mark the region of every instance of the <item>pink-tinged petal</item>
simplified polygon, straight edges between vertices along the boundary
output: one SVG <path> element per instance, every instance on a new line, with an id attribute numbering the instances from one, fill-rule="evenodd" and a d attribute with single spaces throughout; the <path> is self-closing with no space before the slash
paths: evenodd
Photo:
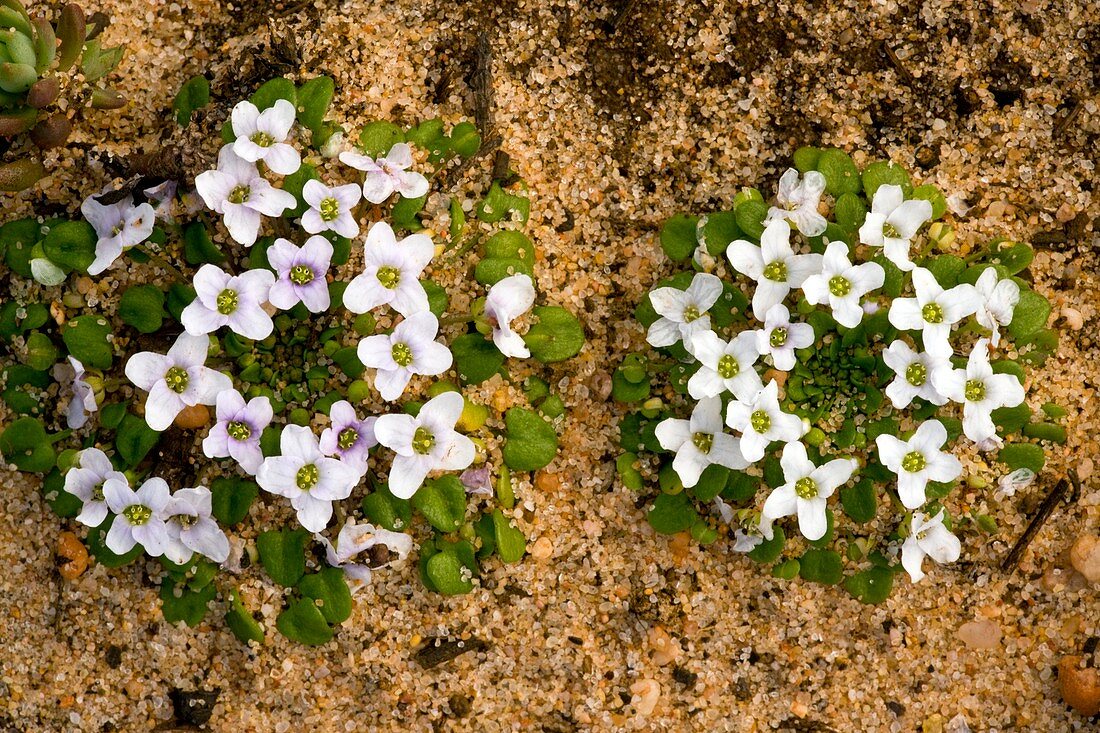
<path id="1" fill-rule="evenodd" d="M 156 514 L 162 513 L 169 503 L 171 496 L 168 484 L 162 479 L 158 477 L 153 477 L 144 482 L 135 493 L 137 502 L 152 510 Z"/>
<path id="2" fill-rule="evenodd" d="M 360 475 L 356 470 L 344 463 L 334 458 L 319 458 L 316 463 L 320 474 L 318 484 L 310 490 L 311 495 L 327 500 L 341 500 L 347 498 L 359 481 Z"/>
<path id="3" fill-rule="evenodd" d="M 399 399 L 404 392 L 411 378 L 411 373 L 405 368 L 395 368 L 393 369 L 380 369 L 375 373 L 374 385 L 383 400 L 392 401 Z"/>
<path id="4" fill-rule="evenodd" d="M 217 395 L 215 415 L 219 421 L 226 421 L 235 419 L 240 413 L 246 409 L 246 403 L 243 396 L 235 389 L 229 389 Z"/>
<path id="5" fill-rule="evenodd" d="M 374 426 L 375 436 L 380 444 L 403 456 L 413 456 L 411 444 L 417 425 L 416 421 L 412 416 L 401 414 L 391 414 L 378 417 Z"/>
<path id="6" fill-rule="evenodd" d="M 389 476 L 389 489 L 394 496 L 403 499 L 410 499 L 421 486 L 431 468 L 431 461 L 422 456 L 408 456 L 398 455 L 394 460 Z"/>
<path id="7" fill-rule="evenodd" d="M 269 398 L 263 395 L 252 398 L 247 405 L 247 414 L 252 423 L 257 429 L 261 429 L 267 426 L 271 421 L 273 417 L 273 407 Z"/>
<path id="8" fill-rule="evenodd" d="M 358 236 L 360 229 L 358 223 L 353 214 L 349 211 L 345 211 L 339 214 L 338 218 L 329 223 L 329 228 L 337 234 L 346 238 L 353 239 Z"/>
<path id="9" fill-rule="evenodd" d="M 395 143 L 384 157 L 385 162 L 402 169 L 407 169 L 414 163 L 411 146 L 406 143 Z"/>
<path id="10" fill-rule="evenodd" d="M 224 562 L 228 557 L 230 549 L 228 538 L 215 522 L 208 517 L 203 517 L 190 528 L 181 533 L 187 544 L 191 549 L 218 563 Z"/>
<path id="11" fill-rule="evenodd" d="M 318 444 L 318 439 L 308 427 L 295 425 L 285 425 L 280 435 L 280 451 L 283 456 L 292 456 L 304 463 L 311 463 L 322 457 Z"/>
<path id="12" fill-rule="evenodd" d="M 309 532 L 319 532 L 324 530 L 330 521 L 332 514 L 332 505 L 330 501 L 314 497 L 307 493 L 301 493 L 291 499 L 292 506 L 295 508 L 298 521 Z"/>
<path id="13" fill-rule="evenodd" d="M 318 278 L 306 285 L 298 288 L 298 295 L 303 303 L 310 312 L 315 313 L 325 312 L 330 307 L 330 294 L 327 282 L 320 278 Z"/>
<path id="14" fill-rule="evenodd" d="M 224 223 L 231 236 L 235 241 L 248 247 L 252 246 L 257 239 L 261 220 L 259 212 L 243 205 L 227 204 L 224 208 Z"/>
<path id="15" fill-rule="evenodd" d="M 828 528 L 826 512 L 826 500 L 820 497 L 807 500 L 800 500 L 797 504 L 798 525 L 800 531 L 807 540 L 815 541 L 824 536 Z"/>
<path id="16" fill-rule="evenodd" d="M 199 268 L 194 277 L 192 283 L 199 301 L 211 308 L 216 306 L 217 298 L 226 287 L 231 279 L 230 275 L 217 266 L 209 263 Z"/>
<path id="17" fill-rule="evenodd" d="M 362 186 L 363 197 L 372 204 L 380 204 L 386 201 L 396 190 L 396 184 L 392 177 L 383 170 L 368 171 Z"/>
<path id="18" fill-rule="evenodd" d="M 284 238 L 277 238 L 267 250 L 267 255 L 268 261 L 272 268 L 278 273 L 283 274 L 287 272 L 296 264 L 300 249 L 290 241 Z"/>
<path id="19" fill-rule="evenodd" d="M 192 367 L 187 371 L 192 382 L 181 396 L 185 404 L 197 404 L 214 405 L 219 394 L 225 391 L 233 389 L 233 382 L 229 376 L 214 369 L 203 367 Z"/>
<path id="20" fill-rule="evenodd" d="M 304 185 L 302 191 L 302 198 L 308 205 L 314 209 L 318 209 L 324 199 L 333 197 L 334 191 L 320 181 L 315 179 L 310 179 Z M 358 192 L 359 187 L 353 184 L 348 184 Z"/>
<path id="21" fill-rule="evenodd" d="M 395 176 L 396 189 L 405 199 L 414 199 L 426 195 L 430 187 L 429 182 L 426 177 L 419 173 L 413 172 L 403 172 Z"/>
<path id="22" fill-rule="evenodd" d="M 343 305 L 354 313 L 365 313 L 381 305 L 388 303 L 393 296 L 393 291 L 382 286 L 373 272 L 358 275 L 349 283 L 343 294 Z"/>
<path id="23" fill-rule="evenodd" d="M 245 136 L 239 136 L 232 144 L 232 149 L 235 155 L 241 159 L 252 163 L 263 160 L 269 149 L 262 147 Z"/>
<path id="24" fill-rule="evenodd" d="M 244 443 L 235 441 L 228 444 L 228 453 L 241 467 L 245 472 L 254 476 L 265 460 L 261 449 L 258 442 L 246 442 Z"/>
<path id="25" fill-rule="evenodd" d="M 89 527 L 98 527 L 102 525 L 108 514 L 108 508 L 106 502 L 86 502 L 75 519 L 82 524 Z"/>
<path id="26" fill-rule="evenodd" d="M 199 174 L 195 179 L 195 186 L 197 191 L 207 207 L 218 213 L 223 213 L 223 206 L 232 190 L 237 184 L 236 180 L 218 170 L 211 170 Z"/>
<path id="27" fill-rule="evenodd" d="M 110 477 L 105 480 L 102 487 L 105 502 L 112 512 L 120 513 L 127 507 L 137 502 L 137 496 L 124 479 L 120 479 L 116 477 Z"/>
<path id="28" fill-rule="evenodd" d="M 228 322 L 228 318 L 215 310 L 208 308 L 197 298 L 185 307 L 180 316 L 181 323 L 188 334 L 195 336 L 204 336 L 216 331 Z"/>
<path id="29" fill-rule="evenodd" d="M 279 280 L 272 287 L 269 292 L 268 297 L 269 302 L 274 306 L 282 310 L 288 310 L 296 305 L 301 300 L 300 293 L 300 289 L 291 284 L 289 280 Z"/>
<path id="30" fill-rule="evenodd" d="M 290 144 L 278 143 L 269 147 L 263 157 L 265 164 L 275 173 L 281 175 L 290 175 L 298 171 L 301 166 L 301 156 Z"/>
<path id="31" fill-rule="evenodd" d="M 429 303 L 426 292 L 422 284 L 417 280 L 403 277 L 401 282 L 392 292 L 392 297 L 389 303 L 392 308 L 402 315 L 408 317 L 420 312 L 429 311 Z"/>
<path id="32" fill-rule="evenodd" d="M 317 272 L 329 270 L 334 251 L 332 243 L 324 236 L 315 235 L 308 238 L 301 248 L 302 262 L 307 264 Z"/>
<path id="33" fill-rule="evenodd" d="M 278 189 L 268 185 L 256 187 L 248 204 L 249 208 L 271 217 L 281 216 L 286 210 L 295 208 L 298 204 L 294 195 L 284 190 Z"/>
<path id="34" fill-rule="evenodd" d="M 250 307 L 239 307 L 233 314 L 229 316 L 227 324 L 232 331 L 246 338 L 256 340 L 263 340 L 272 334 L 274 326 L 272 318 L 257 304 Z"/>
<path id="35" fill-rule="evenodd" d="M 151 352 L 139 352 L 128 359 L 125 368 L 125 373 L 128 379 L 138 387 L 149 392 L 155 383 L 163 378 L 169 366 L 168 360 L 163 355 Z"/>
<path id="36" fill-rule="evenodd" d="M 105 541 L 106 546 L 113 552 L 119 555 L 123 555 L 132 550 L 136 543 L 136 541 L 132 533 L 132 529 L 122 518 L 116 517 L 116 518 L 107 534 Z"/>
<path id="37" fill-rule="evenodd" d="M 155 383 L 149 392 L 145 406 L 145 419 L 150 428 L 157 431 L 163 431 L 168 428 L 185 405 L 180 396 L 169 388 L 163 380 Z"/>
<path id="38" fill-rule="evenodd" d="M 225 424 L 219 423 L 212 427 L 207 436 L 203 439 L 202 446 L 204 455 L 210 458 L 220 458 L 229 457 L 229 439 Z"/>
<path id="39" fill-rule="evenodd" d="M 379 167 L 373 158 L 362 154 L 350 151 L 344 151 L 339 154 L 338 158 L 342 163 L 358 170 L 370 172 L 379 170 Z"/>
<path id="40" fill-rule="evenodd" d="M 325 231 L 329 229 L 329 223 L 324 221 L 321 217 L 319 211 L 315 208 L 310 208 L 303 213 L 301 220 L 302 227 L 307 233 L 316 234 Z"/>
<path id="41" fill-rule="evenodd" d="M 285 456 L 266 457 L 255 474 L 257 483 L 268 492 L 287 497 L 298 496 L 301 492 L 297 485 L 297 473 L 304 463 L 300 458 Z"/>

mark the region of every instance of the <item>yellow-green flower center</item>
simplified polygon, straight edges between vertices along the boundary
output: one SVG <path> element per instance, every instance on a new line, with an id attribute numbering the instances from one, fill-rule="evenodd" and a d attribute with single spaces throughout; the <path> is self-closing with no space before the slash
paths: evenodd
<path id="1" fill-rule="evenodd" d="M 922 311 L 922 316 L 925 321 L 931 324 L 938 324 L 942 322 L 944 317 L 944 312 L 942 306 L 935 302 L 931 302 L 923 306 Z"/>
<path id="2" fill-rule="evenodd" d="M 783 327 L 777 327 L 770 332 L 769 341 L 772 347 L 777 348 L 781 347 L 786 343 L 788 336 L 788 329 Z"/>
<path id="3" fill-rule="evenodd" d="M 401 276 L 400 271 L 396 268 L 388 265 L 378 268 L 376 276 L 380 284 L 387 289 L 393 289 L 397 287 L 400 281 Z"/>
<path id="4" fill-rule="evenodd" d="M 147 523 L 152 518 L 152 510 L 145 506 L 138 504 L 134 504 L 125 508 L 122 512 L 128 523 L 133 526 L 141 526 Z"/>
<path id="5" fill-rule="evenodd" d="M 883 236 L 887 238 L 900 238 L 900 233 L 895 226 L 888 222 L 883 224 Z"/>
<path id="6" fill-rule="evenodd" d="M 249 439 L 252 431 L 249 425 L 241 421 L 230 421 L 227 426 L 227 432 L 230 437 L 238 441 L 245 441 Z"/>
<path id="7" fill-rule="evenodd" d="M 251 190 L 249 186 L 241 184 L 232 189 L 228 196 L 228 202 L 234 204 L 242 204 L 250 199 Z"/>
<path id="8" fill-rule="evenodd" d="M 340 215 L 339 204 L 335 198 L 325 198 L 320 202 L 319 209 L 319 213 L 322 220 L 326 222 L 330 222 L 336 219 Z"/>
<path id="9" fill-rule="evenodd" d="M 901 465 L 905 471 L 913 473 L 923 470 L 927 466 L 927 461 L 923 454 L 918 451 L 910 451 L 903 457 Z"/>
<path id="10" fill-rule="evenodd" d="M 685 323 L 690 323 L 698 319 L 701 315 L 700 309 L 692 304 L 684 309 L 683 317 Z"/>
<path id="11" fill-rule="evenodd" d="M 302 491 L 307 492 L 313 488 L 319 481 L 319 470 L 315 464 L 305 464 L 297 471 L 296 478 L 296 485 Z"/>
<path id="12" fill-rule="evenodd" d="M 262 131 L 257 131 L 251 135 L 250 140 L 260 147 L 266 148 L 271 146 L 275 141 L 271 135 Z"/>
<path id="13" fill-rule="evenodd" d="M 289 272 L 289 279 L 295 284 L 301 286 L 305 285 L 313 281 L 314 277 L 314 272 L 309 266 L 300 264 L 292 267 Z"/>
<path id="14" fill-rule="evenodd" d="M 391 355 L 395 363 L 402 367 L 408 367 L 413 361 L 413 354 L 411 349 L 407 344 L 398 342 L 392 345 L 391 350 Z"/>
<path id="15" fill-rule="evenodd" d="M 239 304 L 239 297 L 237 292 L 231 289 L 223 289 L 216 298 L 216 308 L 219 313 L 227 316 L 235 312 Z"/>
<path id="16" fill-rule="evenodd" d="M 692 441 L 696 448 L 701 452 L 705 454 L 709 453 L 713 445 L 714 437 L 712 434 L 701 432 L 697 432 L 693 434 Z"/>
<path id="17" fill-rule="evenodd" d="M 811 477 L 805 477 L 796 481 L 795 486 L 795 492 L 798 497 L 806 500 L 814 498 L 818 496 L 818 488 L 816 483 Z"/>
<path id="18" fill-rule="evenodd" d="M 761 409 L 753 412 L 750 417 L 750 425 L 754 431 L 761 434 L 767 432 L 771 426 L 771 418 L 767 411 Z"/>
<path id="19" fill-rule="evenodd" d="M 973 402 L 978 402 L 984 399 L 986 392 L 986 388 L 983 381 L 976 379 L 970 379 L 965 383 L 964 392 L 965 400 Z"/>
<path id="20" fill-rule="evenodd" d="M 430 431 L 423 427 L 418 427 L 414 433 L 411 446 L 416 453 L 423 455 L 429 454 L 435 442 L 434 436 Z"/>
<path id="21" fill-rule="evenodd" d="M 182 528 L 187 529 L 197 523 L 198 517 L 193 515 L 185 514 L 180 514 L 173 517 L 179 524 Z"/>
<path id="22" fill-rule="evenodd" d="M 924 385 L 927 379 L 927 369 L 926 365 L 920 362 L 914 362 L 907 366 L 905 372 L 905 378 L 912 386 L 919 387 Z"/>
<path id="23" fill-rule="evenodd" d="M 173 366 L 166 371 L 165 376 L 165 382 L 170 389 L 178 394 L 182 394 L 187 389 L 189 382 L 189 376 L 186 370 L 181 367 Z"/>
<path id="24" fill-rule="evenodd" d="M 358 432 L 353 427 L 347 427 L 339 433 L 337 441 L 338 447 L 342 450 L 347 450 L 354 446 L 358 440 L 359 436 Z"/>
<path id="25" fill-rule="evenodd" d="M 787 282 L 788 272 L 786 262 L 781 260 L 776 260 L 766 265 L 762 273 L 766 279 L 777 282 Z"/>
<path id="26" fill-rule="evenodd" d="M 735 357 L 729 354 L 725 354 L 719 359 L 716 370 L 721 378 L 726 379 L 730 379 L 736 376 L 740 372 L 740 367 L 739 363 Z"/>
<path id="27" fill-rule="evenodd" d="M 852 284 L 848 279 L 840 275 L 833 275 L 828 282 L 828 287 L 831 294 L 837 297 L 843 297 L 849 294 L 852 289 Z"/>

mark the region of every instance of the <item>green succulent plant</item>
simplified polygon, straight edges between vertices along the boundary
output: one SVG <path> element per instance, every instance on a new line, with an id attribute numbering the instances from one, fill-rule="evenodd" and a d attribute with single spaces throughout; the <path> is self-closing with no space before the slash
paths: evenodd
<path id="1" fill-rule="evenodd" d="M 89 20 L 80 6 L 74 3 L 64 5 L 53 22 L 43 16 L 31 17 L 19 0 L 0 0 L 0 156 L 0 191 L 18 191 L 28 188 L 46 174 L 37 151 L 63 146 L 72 132 L 72 121 L 65 111 L 87 106 L 98 109 L 117 109 L 125 104 L 124 98 L 116 91 L 105 86 L 100 82 L 120 63 L 123 47 L 104 48 L 97 37 L 109 21 L 103 14 L 95 14 Z"/>

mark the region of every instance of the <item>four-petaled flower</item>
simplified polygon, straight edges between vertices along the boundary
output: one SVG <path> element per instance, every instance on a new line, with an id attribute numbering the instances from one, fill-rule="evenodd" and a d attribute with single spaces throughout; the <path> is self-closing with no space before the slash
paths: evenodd
<path id="1" fill-rule="evenodd" d="M 853 328 L 859 325 L 864 315 L 861 300 L 865 294 L 882 286 L 885 278 L 885 272 L 879 263 L 869 262 L 853 265 L 849 259 L 847 245 L 839 240 L 828 244 L 822 263 L 822 271 L 806 279 L 802 286 L 807 302 L 816 305 L 828 303 L 837 322 L 844 327 Z"/>
<path id="2" fill-rule="evenodd" d="M 937 563 L 950 563 L 956 561 L 961 553 L 961 542 L 943 525 L 945 511 L 941 509 L 933 518 L 917 510 L 912 515 L 909 534 L 902 546 L 902 565 L 909 574 L 913 582 L 919 582 L 925 575 L 922 569 L 924 557 L 930 557 Z"/>
<path id="3" fill-rule="evenodd" d="M 357 349 L 358 358 L 366 366 L 377 370 L 374 383 L 383 399 L 390 401 L 400 398 L 413 375 L 439 375 L 451 367 L 452 355 L 450 349 L 435 340 L 439 326 L 438 319 L 429 311 L 424 311 L 407 317 L 388 334 L 373 335 L 360 340 Z"/>
<path id="4" fill-rule="evenodd" d="M 733 400 L 727 405 L 726 423 L 729 427 L 741 433 L 740 447 L 743 455 L 749 462 L 756 462 L 763 457 L 769 444 L 776 441 L 786 443 L 799 440 L 807 430 L 799 416 L 784 412 L 780 407 L 778 401 L 778 383 L 771 381 L 750 400 Z"/>
<path id="5" fill-rule="evenodd" d="M 195 177 L 196 189 L 208 207 L 224 217 L 225 226 L 235 241 L 250 247 L 257 239 L 262 216 L 280 216 L 288 209 L 294 209 L 298 203 L 290 192 L 274 188 L 260 173 L 255 164 L 242 159 L 234 153 L 231 145 L 225 145 L 220 152 L 217 169 L 204 172 Z"/>
<path id="6" fill-rule="evenodd" d="M 105 453 L 97 448 L 86 448 L 78 454 L 77 463 L 66 472 L 65 477 L 64 490 L 81 500 L 83 504 L 80 513 L 76 516 L 77 521 L 90 527 L 97 527 L 102 524 L 108 513 L 108 508 L 104 494 L 104 483 L 110 479 L 129 485 L 125 475 L 116 470 Z"/>
<path id="7" fill-rule="evenodd" d="M 946 429 L 939 420 L 927 420 L 920 425 L 908 441 L 904 441 L 892 435 L 884 434 L 877 436 L 876 443 L 881 463 L 896 474 L 898 479 L 898 493 L 902 503 L 908 510 L 922 507 L 926 501 L 926 489 L 929 481 L 948 482 L 955 480 L 962 473 L 962 465 L 958 458 L 941 450 L 948 437 Z"/>
<path id="8" fill-rule="evenodd" d="M 68 365 L 59 362 L 53 366 L 51 372 L 55 380 L 59 382 L 69 382 L 72 394 L 66 410 L 66 418 L 68 427 L 72 429 L 78 429 L 86 425 L 88 413 L 94 412 L 98 410 L 93 387 L 85 379 L 85 370 L 81 361 L 71 355 L 67 357 Z"/>
<path id="9" fill-rule="evenodd" d="M 705 469 L 714 464 L 737 470 L 746 468 L 749 464 L 741 453 L 738 439 L 723 432 L 722 411 L 722 400 L 716 396 L 700 400 L 696 405 L 689 420 L 667 418 L 657 425 L 655 434 L 662 447 L 676 454 L 672 465 L 686 488 L 695 487 Z"/>
<path id="10" fill-rule="evenodd" d="M 182 333 L 165 355 L 152 352 L 140 352 L 130 357 L 125 366 L 125 374 L 135 385 L 148 392 L 145 407 L 145 419 L 150 427 L 158 431 L 164 431 L 185 407 L 201 404 L 214 405 L 220 392 L 232 389 L 232 381 L 229 376 L 204 366 L 209 346 L 209 337 Z"/>
<path id="11" fill-rule="evenodd" d="M 778 303 L 770 308 L 765 315 L 763 328 L 752 332 L 756 340 L 756 348 L 761 356 L 769 355 L 773 366 L 778 370 L 789 371 L 795 366 L 796 360 L 795 350 L 809 347 L 815 342 L 814 328 L 808 323 L 791 323 L 789 310 L 784 304 Z"/>
<path id="12" fill-rule="evenodd" d="M 813 237 L 822 234 L 826 229 L 827 221 L 818 211 L 819 202 L 827 184 L 825 178 L 819 171 L 808 171 L 801 180 L 796 169 L 790 168 L 781 176 L 777 194 L 777 206 L 771 207 L 764 222 L 784 221 L 792 223 L 804 236 Z"/>
<path id="13" fill-rule="evenodd" d="M 790 226 L 785 220 L 779 219 L 769 223 L 761 236 L 761 243 L 759 247 L 745 240 L 736 240 L 729 245 L 726 254 L 734 269 L 752 278 L 756 283 L 752 301 L 753 314 L 761 322 L 773 306 L 782 302 L 793 288 L 802 287 L 807 279 L 821 271 L 824 257 L 818 254 L 795 254 L 789 242 Z"/>
<path id="14" fill-rule="evenodd" d="M 755 335 L 751 332 L 742 332 L 729 342 L 724 341 L 711 330 L 695 332 L 685 345 L 701 366 L 689 379 L 688 392 L 695 399 L 715 397 L 727 391 L 740 400 L 750 400 L 763 388 L 763 384 L 754 367 L 759 357 Z"/>
<path id="15" fill-rule="evenodd" d="M 463 396 L 456 392 L 445 392 L 430 400 L 422 406 L 416 417 L 403 414 L 388 414 L 379 417 L 375 424 L 375 433 L 379 443 L 396 452 L 389 476 L 389 489 L 397 498 L 408 499 L 420 488 L 428 474 L 435 470 L 462 470 L 474 462 L 475 446 L 469 438 L 455 431 L 455 426 L 464 408 Z"/>
<path id="16" fill-rule="evenodd" d="M 204 264 L 196 273 L 193 280 L 196 297 L 182 312 L 180 320 L 187 332 L 195 336 L 202 336 L 213 332 L 224 325 L 234 332 L 249 339 L 261 340 L 272 334 L 273 320 L 263 308 L 275 281 L 274 275 L 267 269 L 250 270 L 234 277 L 214 264 Z"/>
<path id="17" fill-rule="evenodd" d="M 926 352 L 918 353 L 902 340 L 896 339 L 883 352 L 883 360 L 896 375 L 884 392 L 896 409 L 902 409 L 910 405 L 914 398 L 918 397 L 938 406 L 946 404 L 948 399 L 936 389 L 932 378 L 934 373 L 945 366 L 951 367 L 946 356 L 937 357 Z"/>
<path id="18" fill-rule="evenodd" d="M 1020 289 L 1017 283 L 1010 278 L 999 279 L 995 268 L 989 266 L 979 277 L 975 284 L 979 299 L 976 315 L 976 319 L 980 325 L 991 331 L 991 344 L 995 347 L 999 346 L 1000 336 L 999 326 L 1006 326 L 1012 321 L 1015 309 L 1020 299 Z"/>
<path id="19" fill-rule="evenodd" d="M 989 339 L 982 338 L 977 341 L 971 352 L 965 369 L 954 369 L 948 364 L 934 372 L 932 376 L 936 389 L 956 403 L 963 403 L 963 429 L 967 437 L 976 443 L 996 442 L 996 427 L 991 416 L 992 411 L 1000 407 L 1016 407 L 1024 401 L 1025 391 L 1017 377 L 1011 374 L 994 374 L 989 361 Z"/>
<path id="20" fill-rule="evenodd" d="M 353 279 L 344 291 L 343 300 L 345 306 L 354 313 L 364 313 L 387 303 L 402 316 L 409 316 L 428 309 L 428 299 L 419 277 L 434 255 L 434 246 L 430 237 L 424 234 L 413 234 L 398 242 L 391 227 L 386 222 L 377 222 L 369 229 L 364 247 L 364 271 Z"/>
<path id="21" fill-rule="evenodd" d="M 301 167 L 301 157 L 293 146 L 285 142 L 296 116 L 294 105 L 286 99 L 278 99 L 273 106 L 261 111 L 250 101 L 241 101 L 233 109 L 231 115 L 232 127 L 236 138 L 232 145 L 233 152 L 241 159 L 253 163 L 261 161 L 273 172 L 282 175 L 290 175 Z"/>
<path id="22" fill-rule="evenodd" d="M 333 245 L 324 236 L 313 235 L 300 248 L 284 238 L 276 239 L 267 252 L 269 264 L 275 269 L 276 279 L 269 292 L 268 299 L 273 306 L 287 311 L 298 303 L 303 303 L 310 312 L 319 313 L 328 310 L 330 303 L 330 295 L 326 278 L 333 253 Z"/>
<path id="23" fill-rule="evenodd" d="M 786 483 L 771 492 L 763 505 L 759 527 L 763 536 L 770 540 L 773 536 L 772 524 L 776 519 L 796 514 L 800 531 L 805 538 L 812 541 L 818 540 L 825 535 L 828 525 L 826 512 L 827 500 L 838 488 L 849 480 L 857 467 L 856 461 L 849 459 L 835 459 L 817 467 L 809 459 L 804 445 L 798 442 L 791 442 L 784 447 L 780 461 Z"/>
<path id="24" fill-rule="evenodd" d="M 655 347 L 671 346 L 681 340 L 688 341 L 694 333 L 710 329 L 710 318 L 708 311 L 718 300 L 723 292 L 722 281 L 717 276 L 704 273 L 696 273 L 685 291 L 671 286 L 654 289 L 649 295 L 652 306 L 660 317 L 650 325 L 647 335 L 648 342 Z"/>
<path id="25" fill-rule="evenodd" d="M 354 208 L 358 203 L 362 195 L 360 187 L 354 183 L 333 187 L 329 187 L 317 180 L 308 180 L 302 189 L 302 197 L 310 208 L 303 213 L 301 224 L 307 233 L 316 234 L 326 231 L 332 231 L 341 236 L 352 239 L 358 236 L 360 229 L 354 214 Z"/>
<path id="26" fill-rule="evenodd" d="M 913 270 L 915 266 L 909 256 L 911 240 L 923 224 L 932 218 L 932 207 L 929 201 L 921 199 L 904 200 L 902 187 L 891 184 L 884 184 L 879 186 L 874 195 L 871 209 L 859 231 L 860 242 L 869 246 L 882 247 L 885 257 L 903 271 Z"/>
<path id="27" fill-rule="evenodd" d="M 267 491 L 290 499 L 300 524 L 309 532 L 320 532 L 327 526 L 332 514 L 332 502 L 348 498 L 360 478 L 360 474 L 355 468 L 335 458 L 325 456 L 320 449 L 317 438 L 308 427 L 286 424 L 280 435 L 280 456 L 267 457 L 261 465 L 256 475 L 257 483 Z"/>
<path id="28" fill-rule="evenodd" d="M 980 297 L 974 285 L 960 284 L 948 290 L 944 289 L 928 269 L 917 267 L 912 273 L 915 298 L 897 298 L 891 304 L 888 316 L 890 324 L 901 330 L 920 331 L 925 350 L 936 357 L 948 357 L 953 353 L 949 340 L 952 326 L 966 317 L 975 313 L 980 303 Z"/>
<path id="29" fill-rule="evenodd" d="M 327 562 L 330 566 L 343 569 L 345 575 L 350 581 L 349 586 L 352 594 L 371 581 L 372 567 L 368 564 L 351 562 L 356 556 L 378 545 L 385 547 L 391 557 L 383 564 L 373 566 L 377 569 L 405 559 L 411 551 L 413 545 L 411 536 L 405 533 L 389 531 L 367 523 L 357 524 L 350 517 L 342 527 L 334 544 L 321 534 L 314 534 L 314 538 L 325 546 Z"/>
<path id="30" fill-rule="evenodd" d="M 377 419 L 373 416 L 360 420 L 353 406 L 346 399 L 332 403 L 329 412 L 330 426 L 321 432 L 319 443 L 320 449 L 325 455 L 336 457 L 359 472 L 360 476 L 365 476 L 368 470 L 369 452 L 378 442 L 374 433 L 374 425 Z"/>
<path id="31" fill-rule="evenodd" d="M 130 196 L 111 204 L 102 204 L 93 196 L 88 196 L 81 205 L 81 212 L 96 232 L 97 238 L 94 261 L 88 266 L 88 274 L 95 275 L 100 274 L 113 264 L 124 251 L 147 240 L 152 233 L 155 223 L 155 212 L 151 204 L 145 203 L 135 206 Z"/>
<path id="32" fill-rule="evenodd" d="M 484 314 L 492 330 L 492 338 L 495 345 L 505 356 L 525 358 L 530 356 L 530 352 L 522 337 L 511 328 L 511 323 L 529 311 L 535 300 L 535 291 L 531 278 L 523 273 L 509 276 L 500 280 L 491 287 L 485 301 Z"/>
<path id="33" fill-rule="evenodd" d="M 163 479 L 154 477 L 146 480 L 135 492 L 126 481 L 111 476 L 103 485 L 103 491 L 108 507 L 116 515 L 106 536 L 105 544 L 114 554 L 123 555 L 130 551 L 136 544 L 140 544 L 148 555 L 155 557 L 162 555 L 168 540 L 165 518 L 165 510 L 170 500 L 169 487 Z"/>
<path id="34" fill-rule="evenodd" d="M 254 475 L 264 460 L 259 441 L 262 433 L 272 420 L 273 408 L 268 397 L 261 395 L 253 398 L 246 403 L 243 396 L 235 389 L 231 388 L 218 393 L 216 400 L 216 422 L 202 443 L 204 455 L 211 458 L 232 457 L 249 475 Z"/>
<path id="35" fill-rule="evenodd" d="M 180 489 L 173 493 L 164 511 L 167 541 L 164 546 L 164 556 L 170 561 L 180 565 L 188 563 L 195 552 L 219 563 L 224 562 L 228 558 L 230 548 L 228 539 L 223 531 L 212 517 L 212 495 L 210 489 L 203 487 Z"/>
<path id="36" fill-rule="evenodd" d="M 422 174 L 407 170 L 414 164 L 410 146 L 404 142 L 393 145 L 387 154 L 376 159 L 354 152 L 347 151 L 340 153 L 339 160 L 352 168 L 367 172 L 362 187 L 364 198 L 374 204 L 379 204 L 387 200 L 395 191 L 405 198 L 417 198 L 426 194 L 429 188 L 429 182 Z"/>

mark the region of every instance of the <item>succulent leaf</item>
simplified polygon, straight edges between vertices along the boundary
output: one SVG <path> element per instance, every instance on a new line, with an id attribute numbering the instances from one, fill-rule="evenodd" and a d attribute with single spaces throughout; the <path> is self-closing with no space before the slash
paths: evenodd
<path id="1" fill-rule="evenodd" d="M 30 158 L 24 158 L 0 166 L 0 191 L 15 192 L 28 188 L 45 176 L 45 170 L 41 162 Z"/>
<path id="2" fill-rule="evenodd" d="M 56 35 L 61 40 L 58 62 L 60 71 L 64 72 L 70 69 L 80 57 L 83 50 L 86 36 L 86 24 L 83 10 L 76 3 L 70 3 L 62 9 L 56 27 Z"/>
<path id="3" fill-rule="evenodd" d="M 36 67 L 40 74 L 48 71 L 55 61 L 57 52 L 57 39 L 52 25 L 43 17 L 39 17 L 34 20 L 34 25 L 37 32 L 34 42 L 34 46 L 36 58 Z"/>
<path id="4" fill-rule="evenodd" d="M 33 66 L 20 63 L 9 62 L 0 64 L 0 88 L 7 92 L 16 93 L 26 92 L 38 77 L 37 71 Z"/>

